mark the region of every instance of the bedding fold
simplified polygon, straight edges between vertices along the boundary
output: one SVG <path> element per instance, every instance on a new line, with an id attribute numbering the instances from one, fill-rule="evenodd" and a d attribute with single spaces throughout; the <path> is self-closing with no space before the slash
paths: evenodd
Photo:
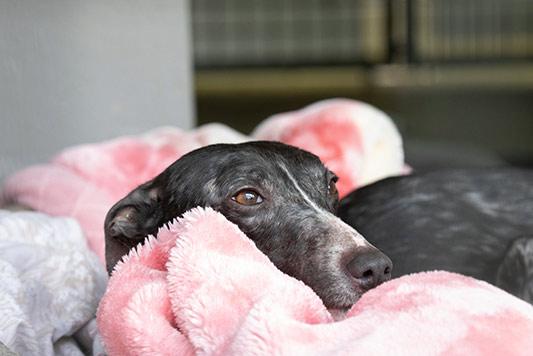
<path id="1" fill-rule="evenodd" d="M 5 181 L 0 198 L 0 204 L 16 203 L 54 216 L 68 216 L 77 220 L 83 229 L 89 246 L 105 264 L 105 251 L 103 226 L 106 214 L 113 204 L 139 185 L 151 179 L 185 153 L 214 141 L 243 142 L 247 137 L 231 129 L 218 124 L 209 124 L 190 132 L 171 127 L 162 127 L 138 136 L 126 136 L 99 143 L 81 145 L 68 148 L 58 154 L 47 164 L 34 165 L 15 173 Z"/>

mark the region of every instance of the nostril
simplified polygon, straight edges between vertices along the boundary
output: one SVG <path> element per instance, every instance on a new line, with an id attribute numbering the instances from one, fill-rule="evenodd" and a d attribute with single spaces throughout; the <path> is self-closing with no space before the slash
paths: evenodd
<path id="1" fill-rule="evenodd" d="M 373 271 L 369 269 L 370 270 L 368 270 L 364 272 L 363 271 L 362 277 L 366 279 L 368 278 L 372 278 L 373 276 Z"/>
<path id="2" fill-rule="evenodd" d="M 356 252 L 354 257 L 346 266 L 347 270 L 351 276 L 355 278 L 357 284 L 365 290 L 372 288 L 386 281 L 391 279 L 392 264 L 389 258 L 377 249 L 371 248 L 373 249 L 360 250 Z"/>

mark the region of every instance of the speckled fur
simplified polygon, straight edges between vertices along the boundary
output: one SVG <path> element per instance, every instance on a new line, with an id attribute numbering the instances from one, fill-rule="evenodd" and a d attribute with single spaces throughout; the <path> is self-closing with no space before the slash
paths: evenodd
<path id="1" fill-rule="evenodd" d="M 450 170 L 403 177 L 390 178 L 355 191 L 340 202 L 339 215 L 342 219 L 362 233 L 369 241 L 382 249 L 395 263 L 394 275 L 398 276 L 414 272 L 440 269 L 469 275 L 497 285 L 532 303 L 533 275 L 533 248 L 524 248 L 533 242 L 533 171 L 505 168 L 488 169 Z"/>

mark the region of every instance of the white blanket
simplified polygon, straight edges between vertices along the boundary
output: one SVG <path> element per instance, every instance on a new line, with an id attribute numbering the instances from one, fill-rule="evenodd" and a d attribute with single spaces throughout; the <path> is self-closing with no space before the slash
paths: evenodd
<path id="1" fill-rule="evenodd" d="M 77 222 L 69 218 L 56 218 L 33 212 L 18 212 L 14 213 L 0 210 L 0 303 L 0 341 L 11 350 L 21 355 L 68 355 L 103 354 L 96 332 L 94 316 L 99 301 L 105 291 L 107 276 L 103 267 L 94 253 L 89 250 L 84 236 Z"/>

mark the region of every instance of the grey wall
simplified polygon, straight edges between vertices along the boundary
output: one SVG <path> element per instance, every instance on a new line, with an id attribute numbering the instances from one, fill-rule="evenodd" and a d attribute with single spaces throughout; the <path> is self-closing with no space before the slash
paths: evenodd
<path id="1" fill-rule="evenodd" d="M 60 148 L 79 143 L 96 141 L 120 135 L 138 133 L 160 125 L 174 125 L 189 129 L 193 124 L 193 113 L 188 0 L 0 0 L 0 179 L 10 172 L 28 164 L 45 160 Z"/>

